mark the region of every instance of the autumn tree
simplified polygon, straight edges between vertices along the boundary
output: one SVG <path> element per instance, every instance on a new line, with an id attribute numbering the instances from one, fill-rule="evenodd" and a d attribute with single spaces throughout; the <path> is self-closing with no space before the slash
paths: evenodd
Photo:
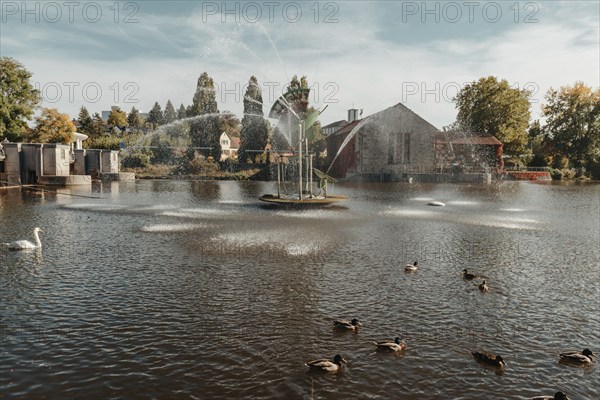
<path id="1" fill-rule="evenodd" d="M 206 148 L 201 151 L 205 156 L 212 155 L 214 160 L 219 160 L 221 155 L 219 123 L 219 113 L 216 98 L 214 83 L 213 79 L 209 77 L 207 73 L 203 72 L 198 79 L 197 86 L 190 112 L 186 115 L 189 117 L 199 116 L 199 118 L 190 123 L 190 134 L 192 146 Z M 211 150 L 205 149 L 210 147 Z"/>
<path id="2" fill-rule="evenodd" d="M 546 123 L 543 129 L 545 135 L 550 142 L 556 155 L 567 158 L 572 165 L 581 171 L 585 168 L 591 169 L 596 168 L 600 160 L 600 88 L 595 90 L 581 82 L 576 82 L 574 86 L 564 86 L 557 90 L 551 88 L 545 96 L 546 102 L 542 108 Z"/>
<path id="3" fill-rule="evenodd" d="M 183 119 L 187 117 L 186 113 L 186 109 L 182 102 L 182 104 L 180 106 L 179 111 L 178 109 L 177 119 Z"/>
<path id="4" fill-rule="evenodd" d="M 73 141 L 74 135 L 76 129 L 74 125 L 67 114 L 59 113 L 57 109 L 51 108 L 43 108 L 40 116 L 36 117 L 36 126 L 28 133 L 26 138 L 28 142 L 43 143 L 59 143 L 68 144 Z"/>
<path id="5" fill-rule="evenodd" d="M 10 141 L 18 142 L 22 139 L 27 127 L 26 120 L 31 120 L 35 108 L 41 99 L 39 91 L 33 88 L 29 81 L 32 75 L 20 63 L 13 59 L 8 57 L 0 57 L 0 100 L 0 138 L 4 136 Z"/>
<path id="6" fill-rule="evenodd" d="M 118 107 L 114 107 L 111 111 L 110 113 L 107 121 L 108 125 L 115 127 L 124 127 L 128 126 L 127 114 Z"/>
<path id="7" fill-rule="evenodd" d="M 82 106 L 78 115 L 78 121 L 80 125 L 79 131 L 82 133 L 87 134 L 89 135 L 92 129 L 93 120 L 92 119 L 86 107 Z"/>
<path id="8" fill-rule="evenodd" d="M 150 124 L 153 130 L 157 128 L 158 126 L 162 124 L 163 120 L 163 113 L 162 113 L 160 105 L 156 101 L 154 105 L 148 114 L 147 122 Z"/>
<path id="9" fill-rule="evenodd" d="M 453 99 L 458 109 L 457 121 L 458 125 L 471 132 L 486 133 L 494 136 L 504 144 L 505 153 L 517 155 L 523 152 L 527 143 L 527 129 L 529 125 L 530 113 L 529 91 L 512 88 L 506 80 L 499 81 L 496 77 L 489 76 L 470 83 L 460 90 L 457 96 Z"/>
<path id="10" fill-rule="evenodd" d="M 262 91 L 255 76 L 251 76 L 244 97 L 244 115 L 242 119 L 242 125 L 240 133 L 240 148 L 238 152 L 238 161 L 245 162 L 249 159 L 254 163 L 266 145 L 268 140 L 268 130 L 267 125 L 268 121 L 263 118 L 263 106 Z"/>
<path id="11" fill-rule="evenodd" d="M 177 118 L 177 114 L 170 100 L 168 100 L 163 114 L 163 124 L 168 124 L 176 120 Z"/>

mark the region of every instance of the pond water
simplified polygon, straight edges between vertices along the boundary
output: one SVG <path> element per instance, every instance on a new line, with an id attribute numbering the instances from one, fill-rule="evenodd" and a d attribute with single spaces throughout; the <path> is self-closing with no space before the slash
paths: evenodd
<path id="1" fill-rule="evenodd" d="M 273 184 L 262 182 L 214 182 L 140 181 L 133 183 L 95 183 L 92 189 L 59 189 L 62 194 L 0 189 L 0 242 L 31 238 L 34 226 L 42 227 L 42 250 L 29 252 L 0 251 L 0 397 L 7 398 L 312 398 L 437 399 L 525 398 L 562 390 L 573 399 L 600 398 L 600 374 L 597 364 L 582 369 L 559 363 L 559 351 L 589 349 L 600 354 L 600 186 L 596 184 L 542 184 L 514 182 L 487 185 L 377 183 L 336 185 L 335 193 L 350 196 L 342 205 L 324 209 L 290 210 L 259 204 L 258 196 L 273 191 Z M 308 374 L 304 361 L 341 354 L 349 362 L 341 374 Z M 478 364 L 469 352 L 478 348 L 502 355 L 508 364 L 503 372 Z M 392 339 L 401 334 L 409 347 L 401 354 L 376 353 L 372 340 Z M 334 333 L 331 320 L 359 318 L 364 326 L 358 333 Z M 464 268 L 484 276 L 491 290 L 482 294 L 477 287 L 481 280 L 465 281 L 460 274 Z M 404 273 L 404 265 L 417 259 L 420 265 L 417 273 Z M 445 202 L 445 207 L 426 206 L 432 200 Z"/>

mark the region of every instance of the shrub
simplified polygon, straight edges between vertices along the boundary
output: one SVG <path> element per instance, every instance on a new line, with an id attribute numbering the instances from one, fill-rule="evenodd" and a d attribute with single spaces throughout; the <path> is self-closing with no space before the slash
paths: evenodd
<path id="1" fill-rule="evenodd" d="M 140 151 L 136 151 L 128 154 L 122 160 L 122 166 L 125 168 L 147 168 L 150 164 L 150 156 L 144 152 Z"/>

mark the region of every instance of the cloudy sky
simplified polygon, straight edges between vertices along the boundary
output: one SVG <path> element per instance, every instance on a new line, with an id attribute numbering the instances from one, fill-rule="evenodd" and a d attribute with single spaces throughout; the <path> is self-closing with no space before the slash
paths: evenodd
<path id="1" fill-rule="evenodd" d="M 44 107 L 55 107 L 75 118 L 82 104 L 91 112 L 101 112 L 116 103 L 128 112 L 133 105 L 145 113 L 157 100 L 163 108 L 169 98 L 176 107 L 191 104 L 198 76 L 205 71 L 216 81 L 219 109 L 242 115 L 244 86 L 254 74 L 262 85 L 265 114 L 293 74 L 306 75 L 313 88 L 311 101 L 318 106 L 329 105 L 321 119 L 323 124 L 346 118 L 347 108 L 360 108 L 367 115 L 401 102 L 439 128 L 455 121 L 456 113 L 452 98 L 463 84 L 491 75 L 507 80 L 514 86 L 532 91 L 532 115 L 537 118 L 546 90 L 580 80 L 594 87 L 600 86 L 600 1 L 397 1 L 363 2 L 355 1 L 291 2 L 281 1 L 249 2 L 151 1 L 41 2 L 1 1 L 1 19 L 0 54 L 18 59 L 33 75 L 32 81 L 42 90 Z"/>

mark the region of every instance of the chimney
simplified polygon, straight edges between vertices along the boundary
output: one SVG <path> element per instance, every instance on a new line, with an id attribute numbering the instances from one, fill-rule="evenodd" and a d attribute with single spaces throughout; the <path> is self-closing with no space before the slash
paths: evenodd
<path id="1" fill-rule="evenodd" d="M 348 122 L 350 123 L 354 121 L 359 119 L 359 110 L 354 108 L 348 110 Z"/>

